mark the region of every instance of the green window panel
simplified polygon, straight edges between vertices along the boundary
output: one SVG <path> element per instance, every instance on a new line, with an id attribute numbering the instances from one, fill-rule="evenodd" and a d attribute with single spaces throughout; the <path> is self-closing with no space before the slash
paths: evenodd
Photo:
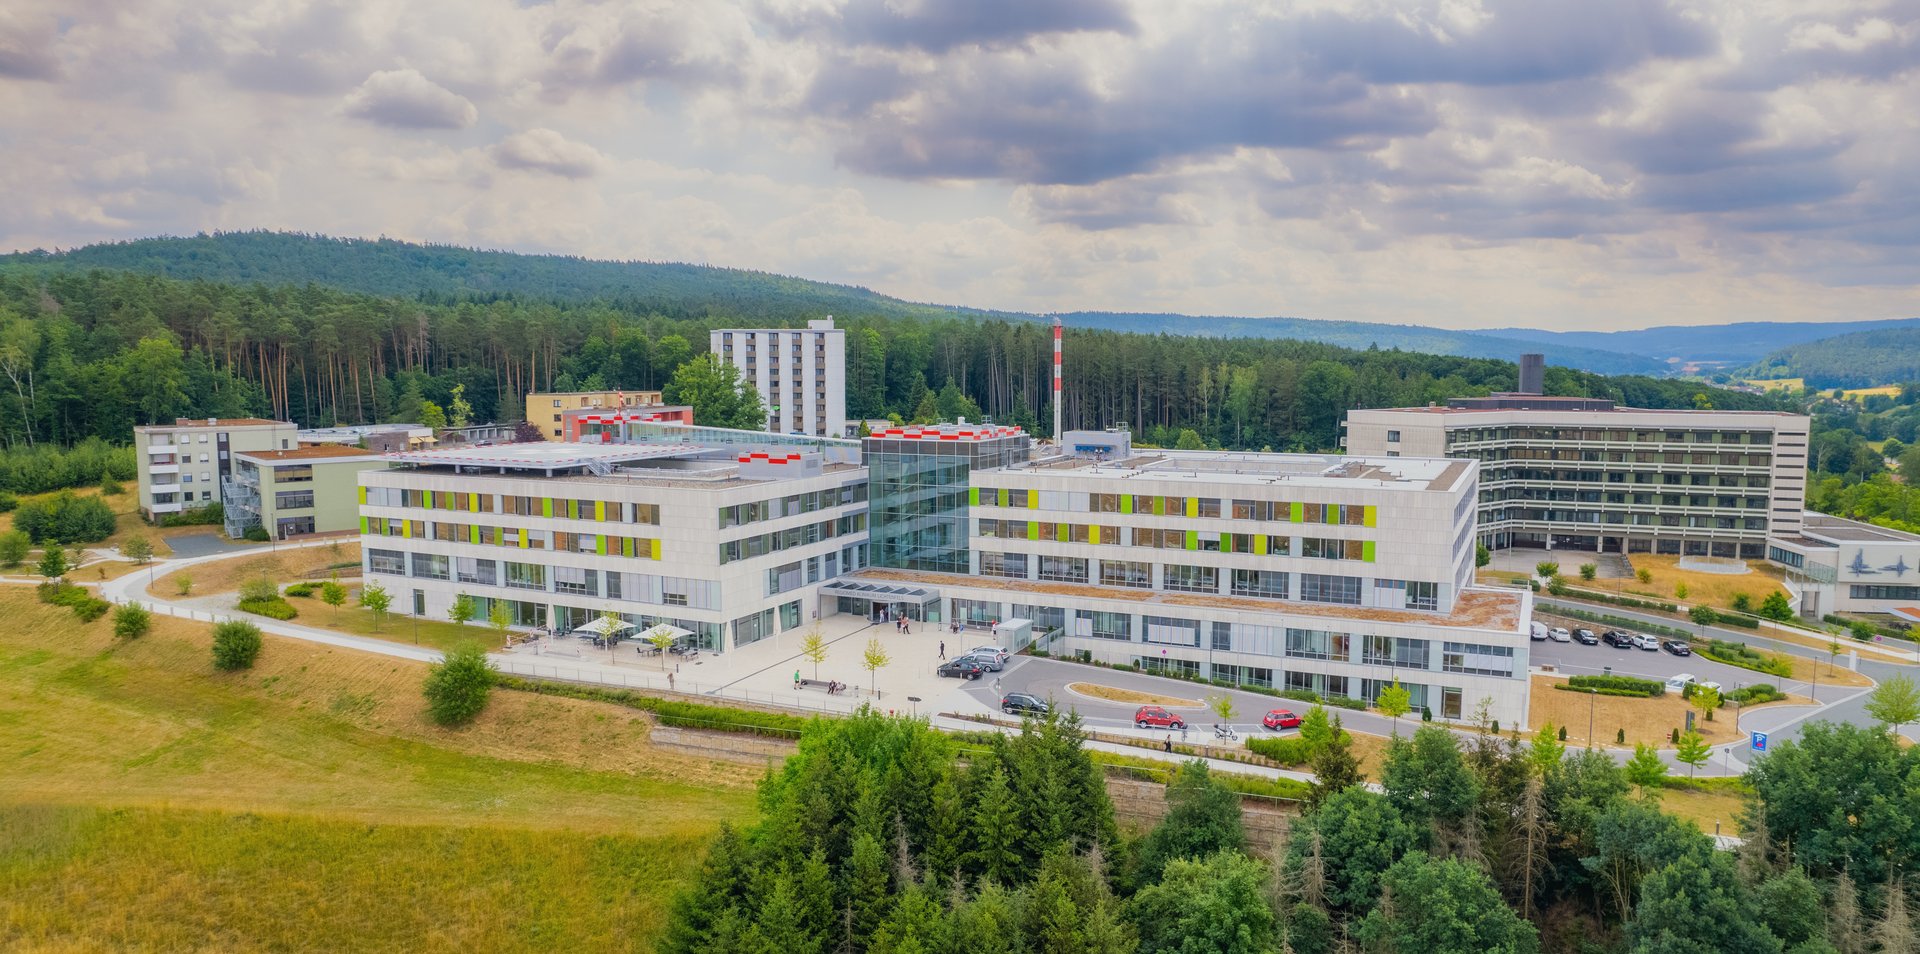
<path id="1" fill-rule="evenodd" d="M 997 488 L 997 505 L 1003 507 L 1008 506 L 1009 496 L 1007 488 Z"/>
<path id="2" fill-rule="evenodd" d="M 1297 502 L 1290 503 L 1290 521 L 1294 523 L 1300 523 L 1304 522 L 1304 507 L 1303 503 Z"/>
<path id="3" fill-rule="evenodd" d="M 1192 551 L 1199 550 L 1198 531 L 1190 530 L 1186 532 L 1186 545 L 1185 549 Z"/>
<path id="4" fill-rule="evenodd" d="M 1373 563 L 1376 555 L 1375 548 L 1376 545 L 1374 541 L 1363 541 L 1362 558 L 1364 562 Z"/>
<path id="5" fill-rule="evenodd" d="M 980 506 L 980 488 L 976 487 L 969 487 L 969 505 L 976 507 Z"/>
<path id="6" fill-rule="evenodd" d="M 596 535 L 596 553 L 599 555 L 606 555 L 607 551 L 607 537 L 604 535 Z"/>
<path id="7" fill-rule="evenodd" d="M 1134 512 L 1133 507 L 1133 495 L 1129 494 L 1122 494 L 1120 498 L 1121 513 L 1126 514 L 1131 514 Z"/>
<path id="8" fill-rule="evenodd" d="M 1226 532 L 1219 533 L 1220 552 L 1233 552 L 1231 534 Z"/>
<path id="9" fill-rule="evenodd" d="M 549 518 L 553 517 L 553 498 L 543 498 L 542 511 L 544 517 Z"/>
<path id="10" fill-rule="evenodd" d="M 469 525 L 469 533 L 470 543 L 477 544 L 481 543 L 478 525 Z"/>
<path id="11" fill-rule="evenodd" d="M 1068 542 L 1070 539 L 1070 525 L 1064 523 L 1060 523 L 1056 525 L 1056 539 L 1060 542 Z"/>
<path id="12" fill-rule="evenodd" d="M 1029 521 L 1028 526 L 1028 540 L 1039 540 L 1039 523 L 1036 521 Z"/>
<path id="13" fill-rule="evenodd" d="M 622 555 L 630 558 L 635 555 L 635 546 L 633 538 L 623 538 L 621 546 Z"/>
<path id="14" fill-rule="evenodd" d="M 368 534 L 368 518 L 364 515 L 359 517 L 360 532 L 364 535 Z M 364 488 L 361 489 L 364 495 Z"/>
<path id="15" fill-rule="evenodd" d="M 1153 515 L 1165 515 L 1165 497 L 1155 496 L 1153 499 Z"/>

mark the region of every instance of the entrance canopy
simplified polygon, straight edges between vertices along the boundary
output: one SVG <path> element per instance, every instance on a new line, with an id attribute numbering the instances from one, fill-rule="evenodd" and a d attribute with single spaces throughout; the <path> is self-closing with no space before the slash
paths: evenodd
<path id="1" fill-rule="evenodd" d="M 821 589 L 822 595 L 838 597 L 850 597 L 881 602 L 892 602 L 922 603 L 939 597 L 939 592 L 934 589 L 903 584 L 864 582 L 848 580 L 825 584 Z"/>

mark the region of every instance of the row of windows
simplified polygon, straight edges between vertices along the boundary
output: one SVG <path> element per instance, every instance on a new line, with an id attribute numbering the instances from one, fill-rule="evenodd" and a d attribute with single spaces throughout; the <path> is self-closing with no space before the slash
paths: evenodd
<path id="1" fill-rule="evenodd" d="M 1850 586 L 1850 594 L 1852 599 L 1901 600 L 1913 600 L 1920 599 L 1920 586 L 1908 585 L 1869 585 L 1855 584 Z"/>
<path id="2" fill-rule="evenodd" d="M 383 487 L 364 487 L 362 501 L 364 505 L 533 516 L 656 525 L 660 523 L 660 507 L 654 504 L 588 499 L 541 497 Z"/>
<path id="3" fill-rule="evenodd" d="M 551 567 L 539 564 L 373 548 L 367 548 L 366 561 L 368 572 L 421 579 L 448 580 L 479 586 L 497 586 L 711 610 L 721 608 L 720 583 L 711 581 L 573 567 Z"/>
<path id="4" fill-rule="evenodd" d="M 840 487 L 718 508 L 719 526 L 723 529 L 746 524 L 815 512 L 834 507 L 866 502 L 868 498 L 868 484 L 861 482 Z"/>
<path id="5" fill-rule="evenodd" d="M 1107 526 L 982 518 L 976 522 L 976 536 L 988 539 L 1020 539 L 1117 546 L 1126 543 L 1143 548 L 1281 556 L 1298 555 L 1308 558 L 1375 561 L 1374 543 L 1370 541 L 1301 537 L 1296 545 L 1294 537 L 1240 533 L 1203 533 L 1192 530 L 1133 528 L 1129 530 Z"/>
<path id="6" fill-rule="evenodd" d="M 1203 631 L 1208 637 L 1206 645 L 1210 650 L 1352 663 L 1355 635 L 1341 632 L 1225 623 L 1142 616 L 1139 629 L 1143 642 L 1199 647 Z M 1513 647 L 1447 642 L 1442 645 L 1441 670 L 1455 673 L 1509 677 L 1515 674 Z M 1431 669 L 1431 641 L 1417 638 L 1364 635 L 1358 636 L 1362 664 L 1421 670 Z M 1072 635 L 1120 641 L 1134 641 L 1134 618 L 1130 614 L 1083 610 L 1075 612 Z"/>
<path id="7" fill-rule="evenodd" d="M 970 488 L 970 503 L 975 506 L 1123 514 L 1155 515 L 1361 526 L 1372 526 L 1374 510 L 1371 506 L 1183 496 L 1075 492 L 1001 488 Z"/>
<path id="8" fill-rule="evenodd" d="M 866 530 L 868 514 L 860 512 L 833 519 L 779 531 L 761 534 L 719 544 L 719 561 L 723 564 L 795 548 Z"/>
<path id="9" fill-rule="evenodd" d="M 444 542 L 460 543 L 652 559 L 660 559 L 660 541 L 653 539 L 519 527 L 497 527 L 485 525 L 361 516 L 361 530 L 364 535 L 437 540 Z"/>
<path id="10" fill-rule="evenodd" d="M 1501 440 L 1518 441 L 1574 441 L 1628 443 L 1668 443 L 1772 445 L 1772 434 L 1768 431 L 1736 431 L 1584 428 L 1517 425 L 1501 427 L 1461 428 L 1449 432 L 1449 442 Z"/>

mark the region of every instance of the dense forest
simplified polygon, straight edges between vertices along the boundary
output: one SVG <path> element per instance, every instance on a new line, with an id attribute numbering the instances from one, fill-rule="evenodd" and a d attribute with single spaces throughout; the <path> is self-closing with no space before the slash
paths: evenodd
<path id="1" fill-rule="evenodd" d="M 518 420 L 524 393 L 540 389 L 662 387 L 683 363 L 705 352 L 708 329 L 740 324 L 739 315 L 687 317 L 631 310 L 610 302 L 565 303 L 502 297 L 484 301 L 372 296 L 322 287 L 238 285 L 107 271 L 80 272 L 17 266 L 0 270 L 0 443 L 70 443 L 92 436 L 125 442 L 133 425 L 183 416 L 264 415 L 312 426 L 390 420 L 417 413 L 423 399 L 445 407 L 461 385 L 475 420 Z M 1352 407 L 1415 405 L 1512 387 L 1516 374 L 1510 362 L 1377 350 L 1357 351 L 1298 341 L 1155 336 L 1075 329 L 1067 333 L 1065 421 L 1070 428 L 1131 424 L 1145 443 L 1312 450 L 1336 448 L 1343 411 Z M 854 417 L 986 416 L 1039 430 L 1049 418 L 1050 330 L 1041 324 L 983 318 L 921 318 L 843 315 L 848 334 L 848 411 Z M 1607 396 L 1641 407 L 1777 407 L 1778 398 L 1717 390 L 1677 380 L 1600 376 L 1553 367 L 1547 377 L 1549 393 Z"/>
<path id="2" fill-rule="evenodd" d="M 606 301 L 627 312 L 685 318 L 727 316 L 739 321 L 765 322 L 818 316 L 979 317 L 1018 321 L 1040 320 L 1029 314 L 912 303 L 859 288 L 751 271 L 675 263 L 600 261 L 570 256 L 517 254 L 449 246 L 257 231 L 107 243 L 58 252 L 30 252 L 0 257 L 0 265 L 25 264 L 75 271 L 106 268 L 184 279 L 273 286 L 314 284 L 377 295 L 488 300 L 500 296 L 563 302 Z M 1294 338 L 1363 349 L 1374 345 L 1439 354 L 1509 359 L 1534 347 L 1509 336 L 1417 326 L 1298 318 L 1243 318 L 1076 311 L 1061 316 L 1068 326 L 1092 329 L 1222 337 Z M 1643 350 L 1567 343 L 1553 347 L 1555 363 L 1606 373 L 1657 373 L 1666 367 Z"/>
<path id="3" fill-rule="evenodd" d="M 916 721 L 866 713 L 810 727 L 796 755 L 763 783 L 759 823 L 719 835 L 694 882 L 677 900 L 662 950 L 674 954 L 1315 954 L 1364 951 L 1435 954 L 1631 951 L 1635 954 L 1859 954 L 1915 951 L 1916 935 L 1902 874 L 1920 859 L 1913 818 L 1920 795 L 1907 781 L 1920 767 L 1920 750 L 1902 749 L 1886 729 L 1810 724 L 1800 742 L 1782 742 L 1748 772 L 1752 791 L 1738 853 L 1722 852 L 1696 827 L 1658 809 L 1666 767 L 1647 747 L 1623 768 L 1602 752 L 1564 750 L 1549 726 L 1525 745 L 1486 726 L 1463 735 L 1432 725 L 1390 741 L 1378 793 L 1361 784 L 1346 737 L 1334 725 L 1318 739 L 1306 809 L 1277 843 L 1254 844 L 1242 822 L 1240 799 L 1196 761 L 1179 769 L 1167 787 L 1168 815 L 1139 835 L 1122 829 L 1076 723 L 1057 717 L 1026 724 L 1019 735 L 945 736 Z"/>
<path id="4" fill-rule="evenodd" d="M 1854 401 L 1823 397 L 1812 402 L 1811 474 L 1806 503 L 1812 509 L 1920 534 L 1920 383 L 1911 383 L 1894 395 L 1869 395 Z"/>
<path id="5" fill-rule="evenodd" d="M 1746 372 L 1746 376 L 1760 378 L 1804 378 L 1806 385 L 1812 389 L 1872 387 L 1920 379 L 1920 326 L 1911 325 L 1840 335 L 1788 347 L 1774 352 Z"/>

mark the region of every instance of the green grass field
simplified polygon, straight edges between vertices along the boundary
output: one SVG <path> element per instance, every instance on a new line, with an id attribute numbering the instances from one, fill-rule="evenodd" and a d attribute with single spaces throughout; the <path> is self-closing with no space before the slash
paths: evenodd
<path id="1" fill-rule="evenodd" d="M 700 856 L 697 846 L 722 822 L 750 820 L 756 767 L 710 762 L 651 745 L 648 724 L 629 709 L 563 698 L 500 692 L 477 724 L 455 732 L 434 727 L 424 716 L 419 665 L 268 637 L 257 668 L 230 676 L 211 669 L 204 626 L 158 618 L 152 635 L 116 647 L 105 620 L 83 625 L 20 588 L 0 588 L 0 610 L 10 622 L 0 633 L 0 951 L 648 950 L 663 920 L 664 903 Z"/>

